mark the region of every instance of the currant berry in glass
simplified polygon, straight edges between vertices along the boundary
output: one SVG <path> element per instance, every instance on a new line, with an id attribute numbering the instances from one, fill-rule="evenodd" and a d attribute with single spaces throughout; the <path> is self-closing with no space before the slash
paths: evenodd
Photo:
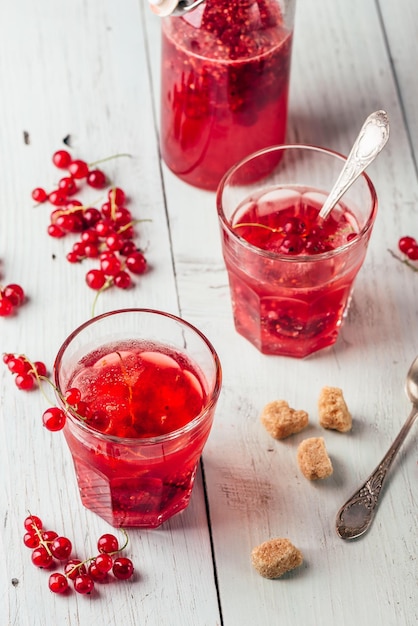
<path id="1" fill-rule="evenodd" d="M 63 432 L 72 454 L 82 503 L 114 526 L 133 526 L 156 527 L 188 505 L 200 457 L 210 431 L 221 382 L 221 372 L 218 357 L 208 340 L 195 328 L 179 318 L 159 311 L 131 309 L 108 313 L 91 320 L 72 333 L 60 349 L 55 364 L 55 381 L 58 391 L 58 399 L 64 398 L 68 389 L 78 389 L 84 406 L 83 417 L 61 401 L 62 408 L 68 412 Z"/>
<path id="2" fill-rule="evenodd" d="M 238 3 L 228 0 L 208 0 L 182 16 L 170 16 L 162 19 L 161 116 L 161 151 L 165 162 L 175 174 L 190 184 L 211 190 L 215 190 L 223 174 L 235 163 L 246 155 L 266 146 L 284 142 L 286 131 L 289 80 L 295 0 L 245 0 Z"/>
<path id="3" fill-rule="evenodd" d="M 256 153 L 243 160 L 221 183 L 217 198 L 224 258 L 228 274 L 236 330 L 250 341 L 263 353 L 297 357 L 303 357 L 335 343 L 350 302 L 354 280 L 364 260 L 377 209 L 377 200 L 371 180 L 365 175 L 359 178 L 326 220 L 319 219 L 318 214 L 342 166 L 344 158 L 332 152 L 307 146 L 281 146 Z M 272 151 L 281 153 L 277 168 L 260 184 L 247 184 L 264 159 L 270 160 Z"/>

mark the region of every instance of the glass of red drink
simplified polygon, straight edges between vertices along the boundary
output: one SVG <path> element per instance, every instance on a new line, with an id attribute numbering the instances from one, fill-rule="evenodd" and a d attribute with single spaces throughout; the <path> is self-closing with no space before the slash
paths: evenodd
<path id="1" fill-rule="evenodd" d="M 286 130 L 290 68 L 295 6 L 295 0 L 207 0 L 183 15 L 162 18 L 161 91 L 161 152 L 166 165 L 181 179 L 200 188 L 215 190 L 225 172 L 235 163 L 248 154 L 272 144 L 284 143 Z"/>
<path id="2" fill-rule="evenodd" d="M 325 220 L 318 219 L 318 213 L 342 168 L 345 157 L 329 150 L 312 146 L 291 145 L 271 147 L 252 154 L 231 168 L 220 183 L 217 193 L 217 206 L 221 232 L 223 253 L 228 275 L 236 330 L 250 341 L 263 353 L 296 357 L 303 357 L 335 343 L 350 301 L 354 280 L 364 260 L 377 210 L 377 196 L 370 178 L 365 174 L 360 176 Z M 276 164 L 268 175 L 264 175 L 270 163 Z"/>
<path id="3" fill-rule="evenodd" d="M 199 461 L 213 422 L 214 413 L 221 386 L 221 367 L 215 350 L 202 333 L 184 320 L 164 312 L 145 309 L 125 309 L 104 314 L 90 320 L 72 332 L 58 351 L 54 367 L 54 378 L 59 403 L 67 415 L 64 434 L 72 455 L 82 503 L 114 526 L 156 527 L 188 505 Z"/>

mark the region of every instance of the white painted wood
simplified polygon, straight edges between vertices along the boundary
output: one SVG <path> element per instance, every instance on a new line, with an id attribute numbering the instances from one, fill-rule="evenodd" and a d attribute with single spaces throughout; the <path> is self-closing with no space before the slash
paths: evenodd
<path id="1" fill-rule="evenodd" d="M 346 153 L 366 116 L 378 107 L 388 110 L 393 128 L 388 145 L 370 169 L 379 197 L 379 213 L 366 262 L 357 282 L 352 307 L 338 343 L 333 349 L 302 361 L 261 355 L 233 329 L 227 280 L 220 248 L 214 194 L 188 187 L 160 165 L 158 149 L 159 18 L 150 13 L 145 0 L 70 2 L 64 7 L 52 0 L 17 0 L 2 7 L 0 25 L 0 236 L 1 282 L 21 282 L 31 298 L 14 319 L 0 321 L 0 351 L 20 351 L 51 364 L 57 349 L 68 332 L 90 316 L 93 295 L 83 283 L 85 266 L 70 266 L 63 257 L 71 244 L 46 237 L 49 209 L 32 207 L 30 192 L 34 186 L 52 184 L 56 175 L 49 158 L 69 133 L 75 153 L 89 161 L 123 151 L 133 156 L 112 161 L 105 168 L 128 191 L 136 216 L 153 220 L 140 225 L 140 241 L 153 268 L 131 292 L 102 294 L 96 312 L 127 306 L 151 306 L 179 313 L 204 331 L 218 350 L 224 370 L 224 385 L 215 422 L 205 453 L 203 464 L 210 523 L 208 527 L 203 480 L 200 474 L 189 509 L 157 531 L 131 531 L 129 551 L 139 572 L 133 582 L 107 585 L 94 597 L 55 597 L 47 590 L 47 574 L 32 567 L 29 552 L 22 544 L 22 523 L 28 508 L 42 517 L 47 525 L 71 536 L 80 555 L 93 551 L 96 538 L 110 527 L 80 505 L 68 451 L 61 436 L 46 432 L 39 423 L 46 401 L 39 393 L 18 393 L 5 366 L 0 369 L 0 590 L 0 625 L 91 624 L 147 624 L 151 626 L 350 625 L 412 626 L 417 623 L 416 498 L 417 467 L 416 428 L 401 451 L 371 531 L 356 543 L 343 543 L 333 529 L 336 510 L 380 460 L 410 410 L 403 388 L 405 374 L 418 349 L 418 276 L 392 258 L 388 251 L 404 233 L 417 236 L 417 181 L 411 149 L 418 150 L 415 102 L 418 95 L 418 80 L 414 67 L 408 64 L 418 33 L 418 4 L 410 2 L 346 0 L 298 0 L 290 98 L 289 141 L 317 143 Z M 251 547 L 272 536 L 288 536 L 302 551 L 306 560 L 300 569 L 278 581 L 263 580 L 250 567 Z M 281 443 L 271 440 L 258 421 L 263 404 L 277 397 L 310 412 L 309 430 Z M 295 458 L 297 445 L 304 436 L 324 435 L 335 466 L 334 477 L 320 484 L 310 484 L 300 475 Z M 317 424 L 316 402 L 321 386 L 340 385 L 355 419 L 350 435 L 322 431 Z"/>

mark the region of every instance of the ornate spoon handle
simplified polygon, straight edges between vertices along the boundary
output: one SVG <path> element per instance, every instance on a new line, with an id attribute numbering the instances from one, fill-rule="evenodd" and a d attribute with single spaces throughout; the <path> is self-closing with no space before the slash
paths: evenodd
<path id="1" fill-rule="evenodd" d="M 353 539 L 358 537 L 365 533 L 372 523 L 382 488 L 390 467 L 400 447 L 411 428 L 418 414 L 418 406 L 414 405 L 412 410 L 406 421 L 393 443 L 380 463 L 365 482 L 341 508 L 337 514 L 336 523 L 336 529 L 339 536 L 343 539 Z"/>
<path id="2" fill-rule="evenodd" d="M 380 152 L 386 143 L 389 137 L 389 122 L 388 117 L 385 111 L 380 110 L 371 114 L 364 123 L 341 172 L 335 184 L 320 211 L 318 217 L 324 219 L 328 216 L 331 211 L 347 190 Z"/>

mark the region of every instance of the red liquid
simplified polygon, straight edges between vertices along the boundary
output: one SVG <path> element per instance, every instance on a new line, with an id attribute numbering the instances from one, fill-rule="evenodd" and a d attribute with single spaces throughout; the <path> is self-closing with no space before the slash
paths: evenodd
<path id="1" fill-rule="evenodd" d="M 350 297 L 353 281 L 364 259 L 368 238 L 357 236 L 358 229 L 354 216 L 347 208 L 340 205 L 325 222 L 319 223 L 316 217 L 326 196 L 314 190 L 282 189 L 272 191 L 259 198 L 249 199 L 238 208 L 232 221 L 236 233 L 255 247 L 274 254 L 262 254 L 255 249 L 238 243 L 228 232 L 224 230 L 224 255 L 229 277 L 236 329 L 264 353 L 303 357 L 335 342 Z M 342 246 L 342 250 L 334 255 L 325 254 Z"/>
<path id="2" fill-rule="evenodd" d="M 196 426 L 179 435 L 169 435 L 165 441 L 143 440 L 164 435 L 186 426 L 203 411 L 207 401 L 204 379 L 193 364 L 184 356 L 158 344 L 127 342 L 123 344 L 105 346 L 83 358 L 67 387 L 78 387 L 87 406 L 86 425 L 114 437 L 131 439 L 112 440 L 80 426 L 77 419 L 68 418 L 64 433 L 73 456 L 82 502 L 115 526 L 157 526 L 188 505 L 198 461 L 209 432 L 213 416 L 209 415 Z"/>
<path id="3" fill-rule="evenodd" d="M 277 0 L 264 0 L 236 3 L 231 0 L 209 0 L 184 18 L 175 17 L 163 20 L 162 43 L 161 124 L 161 153 L 169 168 L 183 180 L 199 187 L 214 190 L 225 172 L 240 159 L 254 151 L 270 145 L 283 143 L 285 138 L 292 35 L 284 28 Z"/>

